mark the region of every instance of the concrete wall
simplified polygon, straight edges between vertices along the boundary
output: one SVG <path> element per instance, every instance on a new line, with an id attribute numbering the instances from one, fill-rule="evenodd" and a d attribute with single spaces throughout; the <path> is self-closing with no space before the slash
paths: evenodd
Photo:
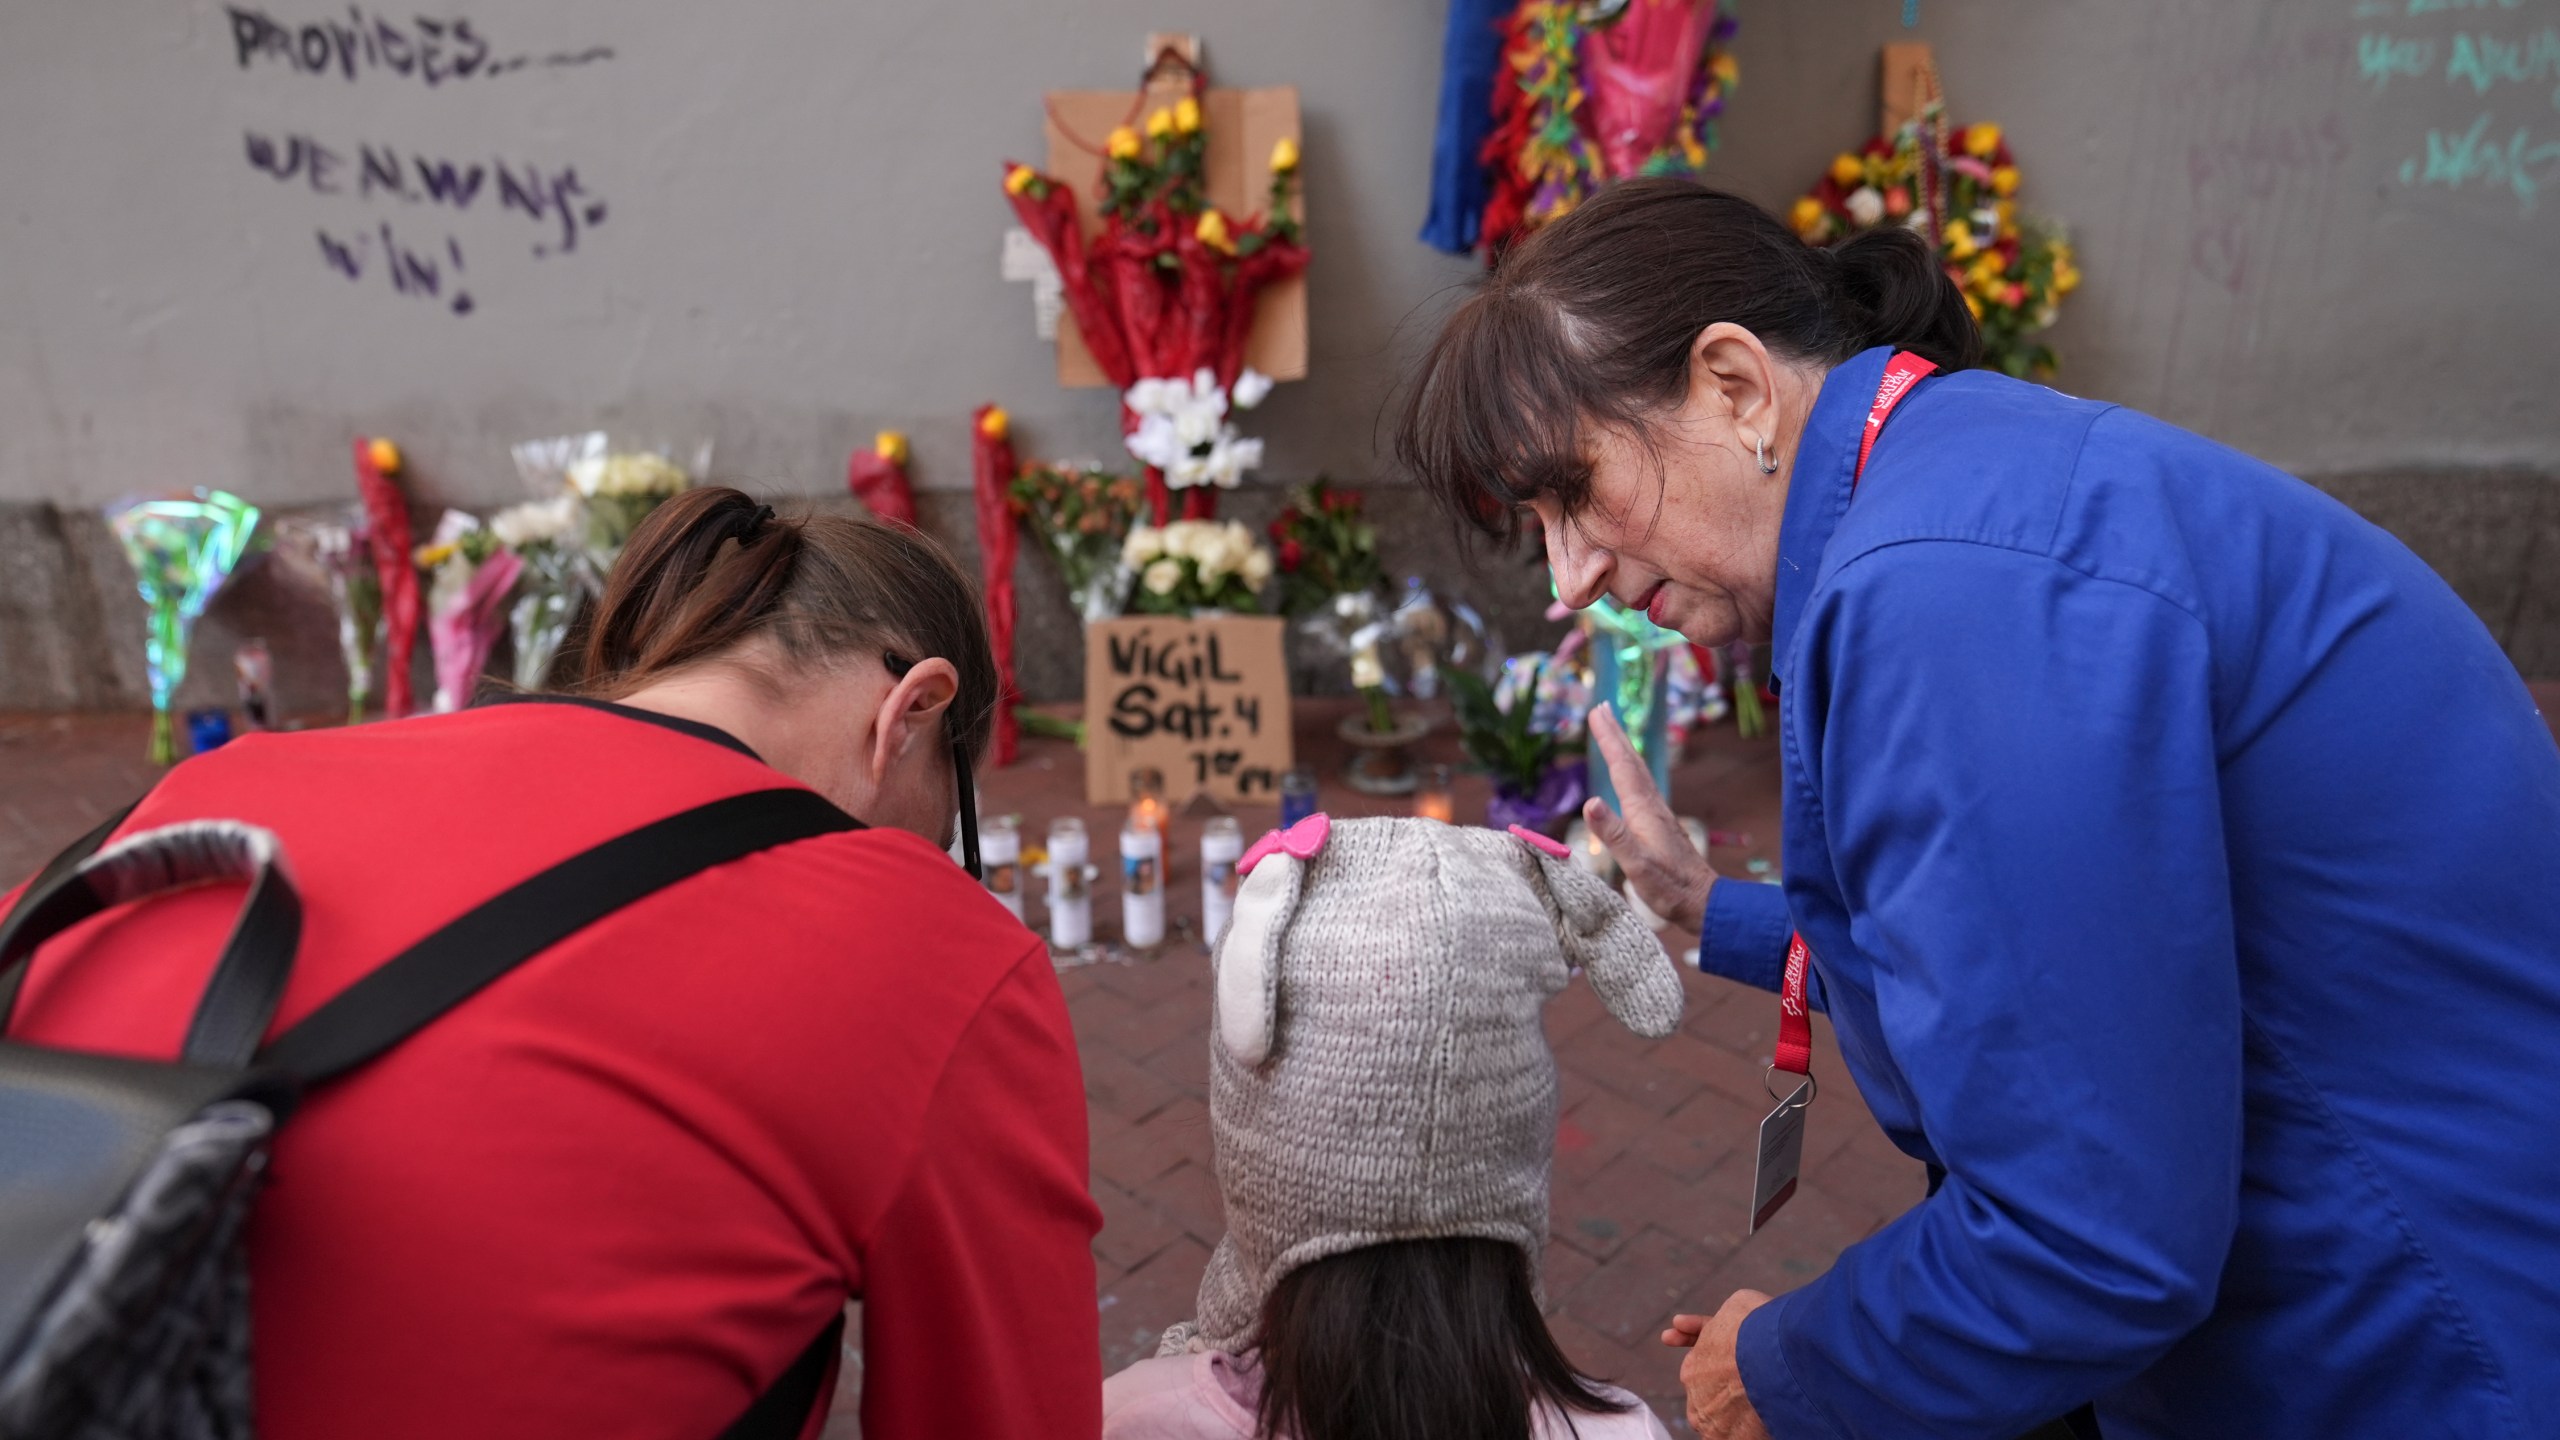
<path id="1" fill-rule="evenodd" d="M 1126 84 L 1147 29 L 1197 29 L 1222 83 L 1299 85 L 1305 110 L 1314 371 L 1252 416 L 1278 483 L 1318 473 L 1369 483 L 1399 564 L 1439 572 L 1454 562 L 1381 461 L 1381 409 L 1401 364 L 1475 267 L 1419 246 L 1443 12 L 1438 4 L 988 1 L 960 6 L 486 0 L 451 12 L 443 64 L 477 54 L 479 74 L 430 86 L 416 73 L 417 21 L 393 22 L 411 73 L 356 55 L 353 76 L 239 51 L 236 17 L 203 0 L 0 7 L 0 706 L 121 705 L 140 699 L 139 613 L 94 507 L 122 492 L 201 482 L 284 507 L 345 496 L 351 433 L 398 436 L 425 509 L 517 499 L 508 441 L 601 424 L 643 438 L 716 438 L 720 471 L 778 495 L 839 495 L 844 456 L 882 425 L 911 432 L 931 524 L 966 547 L 966 411 L 985 399 L 1009 406 L 1027 454 L 1111 455 L 1117 427 L 1103 392 L 1059 390 L 1021 287 L 997 279 L 999 158 L 1037 155 L 1040 90 Z M 2090 279 L 2057 331 L 2067 389 L 2135 404 L 2306 473 L 2406 537 L 2462 590 L 2528 673 L 2560 674 L 2560 434 L 2547 400 L 2560 304 L 2560 157 L 2552 87 L 2457 68 L 2462 49 L 2560 23 L 2552 2 L 2364 19 L 2349 0 L 1922 0 L 1958 112 L 2008 124 L 2036 207 L 2071 220 Z M 1775 206 L 1873 126 L 1874 46 L 1904 32 L 1881 0 L 1800 0 L 1743 10 L 1742 81 L 1718 164 L 1727 184 Z M 268 635 L 295 703 L 324 705 L 336 682 L 325 612 L 253 573 L 207 617 L 198 654 L 218 660 L 239 633 Z M 1044 570 L 1027 548 L 1026 680 L 1046 694 L 1072 687 Z M 1528 639 L 1538 601 L 1534 571 L 1514 566 L 1460 582 Z M 419 162 L 492 167 L 468 207 L 429 197 Z M 346 7 L 268 0 L 276 22 L 342 21 Z M 400 189 L 365 184 L 366 146 L 404 163 Z"/>

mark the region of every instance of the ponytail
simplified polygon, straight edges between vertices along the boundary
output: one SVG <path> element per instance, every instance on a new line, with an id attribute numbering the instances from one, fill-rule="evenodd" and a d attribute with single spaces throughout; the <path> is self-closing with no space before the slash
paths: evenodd
<path id="1" fill-rule="evenodd" d="M 609 578 L 585 647 L 584 668 L 588 680 L 656 674 L 676 669 L 736 643 L 768 620 L 788 587 L 803 544 L 799 528 L 776 521 L 773 509 L 730 487 L 706 487 L 683 492 L 662 503 L 634 533 Z"/>
<path id="2" fill-rule="evenodd" d="M 1747 200 L 1674 178 L 1639 178 L 1611 186 L 1508 251 L 1488 280 L 1452 314 L 1407 387 L 1395 447 L 1402 468 L 1433 495 L 1447 515 L 1503 542 L 1516 537 L 1520 507 L 1533 496 L 1552 496 L 1570 513 L 1588 497 L 1585 428 L 1593 425 L 1650 440 L 1655 419 L 1687 395 L 1691 346 L 1706 327 L 1724 321 L 1748 330 L 1779 358 L 1826 368 L 1879 345 L 1912 350 L 1950 372 L 1980 363 L 1980 335 L 1962 295 L 1921 236 L 1901 226 L 1867 231 L 1831 251 L 1809 246 L 1775 217 Z"/>
<path id="3" fill-rule="evenodd" d="M 839 516 L 783 516 L 733 487 L 701 487 L 678 494 L 657 507 L 631 535 L 590 621 L 577 691 L 605 700 L 630 695 L 670 672 L 728 655 L 750 640 L 768 640 L 785 670 L 895 652 L 909 661 L 944 657 L 957 671 L 957 692 L 946 713 L 945 732 L 973 765 L 986 747 L 999 701 L 998 681 L 982 606 L 975 585 L 940 544 L 907 526 Z"/>
<path id="4" fill-rule="evenodd" d="M 1955 281 L 1946 273 L 1927 239 L 1904 226 L 1885 226 L 1860 232 L 1834 249 L 1813 251 L 1829 262 L 1842 319 L 1853 336 L 1849 354 L 1880 345 L 1913 352 L 1935 363 L 1942 372 L 1976 367 L 1981 359 L 1981 335 Z"/>

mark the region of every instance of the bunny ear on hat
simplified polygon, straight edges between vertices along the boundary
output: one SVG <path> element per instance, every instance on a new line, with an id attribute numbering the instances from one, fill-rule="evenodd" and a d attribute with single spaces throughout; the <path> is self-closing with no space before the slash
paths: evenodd
<path id="1" fill-rule="evenodd" d="M 1271 831 L 1249 848 L 1237 866 L 1243 876 L 1228 928 L 1217 949 L 1215 987 L 1219 1041 L 1237 1062 L 1251 1069 L 1268 1059 L 1275 1044 L 1280 944 L 1300 898 L 1303 866 L 1321 850 L 1330 833 L 1330 819 L 1319 812 L 1284 831 Z"/>
<path id="2" fill-rule="evenodd" d="M 1656 1039 L 1677 1029 L 1685 997 L 1676 969 L 1661 943 L 1617 891 L 1573 861 L 1569 849 L 1549 838 L 1514 826 L 1511 833 L 1523 843 L 1518 855 L 1547 909 L 1568 962 L 1584 970 L 1609 1013 L 1636 1034 Z"/>

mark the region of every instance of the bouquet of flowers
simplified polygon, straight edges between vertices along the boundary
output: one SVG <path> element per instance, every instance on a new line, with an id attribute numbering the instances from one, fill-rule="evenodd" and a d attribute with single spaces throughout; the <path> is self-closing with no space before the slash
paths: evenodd
<path id="1" fill-rule="evenodd" d="M 1046 464 L 1035 462 L 1024 464 L 1009 486 L 1012 507 L 1056 557 L 1081 617 L 1089 622 L 1118 615 L 1134 574 L 1122 559 L 1124 542 L 1139 513 L 1144 491 L 1138 476 L 1111 473 L 1097 463 Z"/>
<path id="2" fill-rule="evenodd" d="M 177 759 L 171 709 L 174 693 L 186 674 L 192 628 L 247 550 L 261 512 L 228 492 L 198 488 L 184 492 L 123 502 L 109 508 L 105 516 L 135 571 L 137 588 L 148 609 L 146 667 L 154 715 L 148 755 L 154 764 L 171 764 Z"/>
<path id="3" fill-rule="evenodd" d="M 848 465 L 848 489 L 874 515 L 884 521 L 914 526 L 917 513 L 907 466 L 911 451 L 905 434 L 895 430 L 882 430 L 876 435 L 873 450 L 855 453 Z"/>
<path id="4" fill-rule="evenodd" d="M 1493 84 L 1494 125 L 1479 157 L 1490 174 L 1480 233 L 1489 262 L 1515 239 L 1571 210 L 1610 180 L 1639 175 L 1701 175 L 1717 142 L 1717 122 L 1739 74 L 1729 49 L 1736 22 L 1713 0 L 1619 0 L 1614 4 L 1567 0 L 1525 0 L 1506 25 L 1502 67 Z"/>
<path id="5" fill-rule="evenodd" d="M 971 419 L 973 492 L 983 591 L 991 647 L 998 672 L 999 693 L 992 745 L 994 763 L 1007 766 L 1018 757 L 1020 722 L 1016 712 L 1021 702 L 1014 644 L 1018 610 L 1014 570 L 1019 545 L 1009 487 L 1022 470 L 1010 437 L 1009 415 L 993 403 L 978 406 Z"/>
<path id="6" fill-rule="evenodd" d="M 563 494 L 551 499 L 521 503 L 496 513 L 487 525 L 490 536 L 519 562 L 516 595 L 508 617 L 513 644 L 513 682 L 521 691 L 541 690 L 587 586 L 585 562 L 577 542 L 583 526 L 583 513 L 575 495 Z"/>
<path id="7" fill-rule="evenodd" d="M 1356 492 L 1336 489 L 1321 477 L 1293 494 L 1291 503 L 1268 527 L 1282 583 L 1282 612 L 1301 617 L 1324 606 L 1332 597 L 1350 592 L 1373 590 L 1383 579 L 1375 529 L 1363 516 L 1363 498 Z"/>
<path id="8" fill-rule="evenodd" d="M 1121 561 L 1139 577 L 1129 603 L 1133 613 L 1180 614 L 1209 609 L 1251 612 L 1257 608 L 1257 594 L 1274 572 L 1272 552 L 1255 542 L 1249 530 L 1240 523 L 1185 520 L 1159 527 L 1140 525 L 1130 531 L 1122 549 Z"/>
<path id="9" fill-rule="evenodd" d="M 360 723 L 372 689 L 373 657 L 381 638 L 382 593 L 378 574 L 373 565 L 365 510 L 352 504 L 334 516 L 289 516 L 278 522 L 278 553 L 327 591 L 337 618 L 341 657 L 347 673 L 348 724 Z"/>
<path id="10" fill-rule="evenodd" d="M 1260 466 L 1264 442 L 1243 437 L 1227 419 L 1229 408 L 1250 409 L 1266 396 L 1273 382 L 1251 369 L 1243 370 L 1230 391 L 1219 386 L 1212 371 L 1202 366 L 1190 379 L 1141 379 L 1128 389 L 1123 403 L 1137 425 L 1124 437 L 1127 451 L 1162 476 L 1165 486 L 1205 495 L 1200 487 L 1237 488 L 1245 471 Z"/>
<path id="11" fill-rule="evenodd" d="M 1487 770 L 1494 783 L 1494 795 L 1487 822 L 1503 829 L 1514 823 L 1540 831 L 1578 806 L 1584 792 L 1580 770 L 1562 763 L 1562 737 L 1553 729 L 1540 729 L 1534 697 L 1548 658 L 1542 655 L 1518 657 L 1528 668 L 1527 684 L 1498 686 L 1470 670 L 1451 670 L 1449 681 L 1462 748 L 1470 760 Z"/>
<path id="12" fill-rule="evenodd" d="M 459 510 L 447 510 L 431 542 L 419 550 L 416 562 L 432 576 L 427 602 L 429 640 L 437 679 L 433 710 L 446 713 L 467 706 L 505 620 L 504 606 L 523 568 L 523 561 L 475 518 Z"/>
<path id="13" fill-rule="evenodd" d="M 2060 226 L 2019 216 L 2021 173 L 1999 125 L 1983 122 L 1952 131 L 1934 102 L 1890 136 L 1875 136 L 1857 153 L 1840 153 L 1813 189 L 1794 203 L 1792 226 L 1811 244 L 1831 244 L 1882 223 L 1908 224 L 1931 239 L 1982 330 L 1986 359 L 2005 373 L 2023 378 L 2049 375 L 2056 366 L 2056 353 L 2034 337 L 2057 319 L 2059 303 L 2081 283 L 2073 251 Z"/>
<path id="14" fill-rule="evenodd" d="M 379 584 L 386 656 L 384 694 L 386 718 L 401 718 L 414 711 L 410 666 L 420 614 L 420 599 L 412 552 L 412 536 L 407 499 L 395 480 L 403 467 L 403 456 L 389 439 L 359 437 L 353 444 L 359 492 L 366 518 L 365 537 Z"/>
<path id="15" fill-rule="evenodd" d="M 1229 487 L 1259 460 L 1258 445 L 1236 439 L 1224 419 L 1227 408 L 1246 409 L 1270 383 L 1245 371 L 1244 356 L 1260 291 L 1272 282 L 1301 272 L 1309 261 L 1293 198 L 1300 155 L 1294 138 L 1281 137 L 1268 156 L 1270 184 L 1264 213 L 1233 218 L 1206 202 L 1207 146 L 1202 103 L 1207 77 L 1169 50 L 1151 67 L 1150 76 L 1170 65 L 1186 66 L 1187 94 L 1148 115 L 1142 129 L 1124 124 L 1106 137 L 1099 231 L 1088 246 L 1072 195 L 1055 179 L 1020 163 L 1006 165 L 1003 187 L 1019 221 L 1046 251 L 1060 274 L 1066 306 L 1099 370 L 1124 393 L 1123 426 L 1133 453 L 1148 464 L 1147 496 L 1154 524 L 1169 522 L 1171 488 L 1185 490 L 1185 518 L 1205 519 L 1214 513 L 1214 487 Z"/>
<path id="16" fill-rule="evenodd" d="M 594 585 L 599 588 L 633 531 L 665 499 L 688 488 L 709 469 L 712 447 L 706 440 L 695 447 L 690 468 L 679 465 L 665 446 L 649 449 L 617 449 L 602 430 L 529 442 L 514 445 L 511 453 L 522 477 L 537 496 L 554 496 L 564 491 L 576 497 L 582 509 L 581 547 Z"/>

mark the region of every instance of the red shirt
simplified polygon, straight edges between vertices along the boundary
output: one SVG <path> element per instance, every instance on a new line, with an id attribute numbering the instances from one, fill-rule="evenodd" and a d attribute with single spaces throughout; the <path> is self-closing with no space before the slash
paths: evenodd
<path id="1" fill-rule="evenodd" d="M 282 1132 L 252 1233 L 258 1422 L 263 1437 L 715 1437 L 854 1295 L 864 1300 L 864 1431 L 869 1437 L 1095 1435 L 1100 1379 L 1084 1098 L 1069 1017 L 1043 946 L 928 841 L 886 829 L 815 837 L 719 866 L 633 905 L 535 957 L 370 1065 L 312 1094 Z M 279 833 L 306 909 L 301 951 L 272 1035 L 464 909 L 593 844 L 700 802 L 790 782 L 717 732 L 574 704 L 512 704 L 399 723 L 244 739 L 175 768 L 119 833 L 197 817 L 238 817 Z M 44 948 L 19 1006 L 15 1038 L 150 1058 L 172 1057 L 243 892 L 219 886 L 109 912 Z"/>

